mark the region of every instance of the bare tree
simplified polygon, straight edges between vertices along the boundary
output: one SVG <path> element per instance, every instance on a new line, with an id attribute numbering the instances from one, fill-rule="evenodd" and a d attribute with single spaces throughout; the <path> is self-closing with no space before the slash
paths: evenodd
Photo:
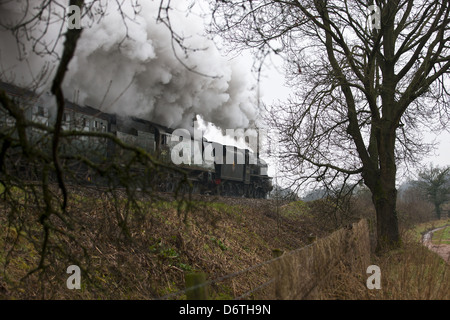
<path id="1" fill-rule="evenodd" d="M 438 166 L 434 167 L 432 164 L 427 168 L 420 170 L 418 174 L 419 180 L 415 182 L 415 185 L 424 193 L 426 197 L 434 206 L 435 212 L 438 219 L 442 218 L 441 217 L 441 207 L 445 202 L 449 200 L 450 186 L 450 167 L 446 167 L 442 168 Z"/>
<path id="2" fill-rule="evenodd" d="M 273 126 L 279 130 L 283 149 L 282 161 L 296 184 L 308 181 L 332 182 L 361 181 L 370 189 L 377 214 L 377 229 L 378 249 L 400 245 L 396 207 L 396 177 L 399 164 L 415 164 L 431 147 L 423 142 L 420 130 L 425 127 L 439 130 L 448 122 L 448 74 L 450 66 L 449 29 L 450 1 L 418 1 L 394 0 L 384 1 L 270 0 L 236 1 L 212 1 L 215 32 L 219 32 L 238 49 L 251 48 L 257 52 L 269 51 L 284 57 L 288 82 L 297 92 L 288 102 L 269 108 L 269 118 Z"/>

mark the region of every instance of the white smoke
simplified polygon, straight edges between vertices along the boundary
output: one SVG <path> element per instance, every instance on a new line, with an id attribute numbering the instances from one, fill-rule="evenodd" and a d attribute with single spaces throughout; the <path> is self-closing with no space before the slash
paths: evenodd
<path id="1" fill-rule="evenodd" d="M 171 10 L 171 20 L 173 29 L 185 38 L 185 45 L 199 50 L 185 54 L 173 44 L 168 27 L 156 22 L 160 1 L 140 0 L 140 12 L 135 15 L 130 1 L 123 2 L 122 12 L 134 20 L 124 20 L 118 9 L 116 0 L 108 2 L 108 8 L 105 16 L 98 22 L 86 24 L 82 19 L 84 29 L 65 79 L 63 88 L 67 98 L 81 105 L 88 105 L 106 112 L 138 116 L 174 128 L 191 126 L 194 115 L 198 115 L 206 121 L 211 122 L 222 128 L 247 128 L 257 119 L 258 113 L 254 80 L 250 74 L 250 64 L 235 59 L 230 61 L 219 53 L 213 42 L 202 36 L 203 30 L 202 20 L 193 14 L 186 15 L 187 1 L 176 1 L 177 10 Z M 7 53 L 1 49 L 2 71 L 17 72 L 16 81 L 29 71 L 30 60 L 34 71 L 36 63 L 40 67 L 49 57 L 29 59 L 27 64 L 11 61 L 18 55 Z M 12 41 L 2 33 L 1 40 L 3 48 L 8 48 Z M 184 64 L 192 68 L 195 72 L 189 70 L 174 56 L 175 49 Z M 47 37 L 52 37 L 52 31 L 48 31 Z M 52 61 L 51 66 L 58 62 Z"/>

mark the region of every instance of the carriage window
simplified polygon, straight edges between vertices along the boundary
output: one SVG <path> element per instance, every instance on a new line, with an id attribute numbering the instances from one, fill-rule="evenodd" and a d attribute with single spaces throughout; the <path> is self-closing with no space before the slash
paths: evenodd
<path id="1" fill-rule="evenodd" d="M 88 131 L 89 131 L 90 124 L 89 119 L 87 119 L 83 117 L 82 119 L 83 129 L 83 130 Z"/>
<path id="2" fill-rule="evenodd" d="M 70 114 L 68 112 L 64 112 L 62 118 L 62 126 L 63 130 L 68 130 L 70 127 Z"/>
<path id="3" fill-rule="evenodd" d="M 39 116 L 45 116 L 45 112 L 44 107 L 41 106 L 37 106 L 36 111 L 36 115 Z"/>

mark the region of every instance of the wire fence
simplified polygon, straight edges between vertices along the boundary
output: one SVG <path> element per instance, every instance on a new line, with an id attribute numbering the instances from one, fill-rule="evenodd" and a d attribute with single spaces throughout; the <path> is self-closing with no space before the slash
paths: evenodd
<path id="1" fill-rule="evenodd" d="M 207 290 L 213 286 L 228 280 L 232 280 L 264 267 L 268 267 L 269 277 L 243 293 L 235 295 L 233 299 L 238 300 L 261 298 L 266 299 L 305 299 L 317 297 L 320 287 L 332 283 L 333 272 L 340 264 L 356 272 L 363 272 L 368 265 L 370 254 L 370 245 L 368 224 L 366 220 L 362 220 L 350 226 L 336 231 L 330 235 L 306 246 L 284 253 L 274 253 L 274 258 L 259 263 L 242 270 L 195 284 L 173 293 L 158 298 L 158 300 L 175 299 L 183 295 L 193 297 L 190 293 L 200 290 Z"/>

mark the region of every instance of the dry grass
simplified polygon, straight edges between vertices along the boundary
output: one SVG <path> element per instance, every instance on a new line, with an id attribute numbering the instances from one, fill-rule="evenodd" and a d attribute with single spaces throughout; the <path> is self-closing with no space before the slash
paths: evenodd
<path id="1" fill-rule="evenodd" d="M 365 269 L 369 262 L 370 252 L 370 241 L 368 235 L 368 227 L 366 219 L 359 222 L 352 224 L 351 227 L 339 229 L 328 236 L 324 238 L 319 239 L 314 243 L 307 247 L 290 252 L 281 257 L 274 266 L 276 281 L 274 290 L 276 299 L 323 299 L 327 298 L 325 293 L 331 289 L 337 290 L 335 286 L 340 284 L 335 280 L 340 278 L 339 269 L 344 268 L 349 274 L 359 274 Z"/>
<path id="2" fill-rule="evenodd" d="M 191 202 L 182 202 L 171 199 L 141 199 L 136 205 L 141 208 L 136 212 L 129 204 L 125 195 L 112 198 L 105 194 L 72 190 L 69 212 L 72 222 L 71 226 L 59 224 L 60 230 L 51 234 L 49 252 L 46 258 L 45 269 L 29 274 L 39 262 L 42 239 L 42 229 L 36 218 L 40 214 L 31 207 L 21 211 L 17 220 L 8 219 L 8 208 L 0 203 L 0 299 L 154 299 L 174 294 L 172 299 L 185 299 L 185 294 L 175 294 L 184 288 L 184 277 L 187 272 L 206 271 L 209 281 L 240 272 L 270 259 L 275 248 L 288 252 L 308 244 L 310 233 L 322 239 L 330 234 L 314 221 L 319 212 L 309 211 L 300 203 L 276 209 L 274 202 L 266 200 L 230 199 L 197 199 Z M 380 256 L 372 256 L 370 262 L 357 258 L 368 251 L 367 241 L 360 241 L 361 233 L 349 242 L 347 231 L 338 231 L 328 244 L 319 240 L 314 253 L 306 250 L 289 264 L 296 267 L 313 254 L 320 257 L 309 265 L 318 276 L 320 284 L 317 289 L 305 288 L 308 295 L 302 289 L 285 287 L 286 298 L 339 299 L 449 299 L 449 267 L 436 255 L 420 244 L 417 234 L 403 232 L 404 242 L 403 248 Z M 274 273 L 274 266 L 265 265 L 226 280 L 214 282 L 210 287 L 212 299 L 232 299 L 252 290 L 271 279 Z M 370 263 L 381 267 L 382 290 L 367 290 L 365 269 Z M 70 290 L 66 288 L 67 266 L 77 263 L 82 269 L 82 290 Z M 272 287 L 266 289 L 245 298 L 274 298 Z M 290 286 L 293 282 L 293 270 L 288 270 L 283 277 Z M 331 257 L 338 262 L 331 267 L 323 267 Z M 347 251 L 336 245 L 344 241 Z M 358 252 L 343 258 L 344 252 Z M 352 243 L 357 245 L 353 248 L 347 247 Z M 301 280 L 301 272 L 296 275 Z"/>
<path id="3" fill-rule="evenodd" d="M 273 249 L 290 250 L 304 245 L 310 232 L 319 232 L 307 218 L 296 216 L 279 216 L 270 201 L 235 199 L 213 199 L 212 203 L 200 199 L 190 202 L 181 202 L 170 199 L 143 199 L 135 205 L 141 206 L 138 213 L 130 206 L 125 195 L 112 198 L 106 194 L 73 190 L 68 213 L 71 218 L 71 226 L 55 223 L 61 229 L 51 233 L 44 269 L 28 274 L 38 265 L 42 239 L 41 227 L 37 219 L 38 213 L 31 210 L 22 212 L 21 218 L 12 222 L 8 220 L 8 208 L 2 204 L 0 208 L 0 299 L 155 299 L 184 289 L 184 275 L 188 272 L 206 271 L 210 280 L 248 268 L 271 258 Z M 214 299 L 229 299 L 243 294 L 271 277 L 268 268 L 258 268 L 233 279 L 214 283 L 211 288 Z M 67 266 L 77 264 L 82 270 L 82 290 L 70 290 L 66 288 Z M 182 294 L 171 298 L 182 299 L 186 297 Z"/>
<path id="4" fill-rule="evenodd" d="M 363 300 L 367 299 L 388 300 L 446 300 L 450 299 L 450 266 L 443 261 L 438 255 L 428 249 L 412 237 L 405 236 L 402 248 L 379 256 L 373 256 L 371 264 L 378 265 L 381 271 L 381 289 L 375 289 L 369 290 L 366 286 L 366 281 L 370 274 L 357 274 L 350 272 L 345 266 L 341 266 L 334 285 L 324 290 L 322 298 L 327 299 Z"/>

